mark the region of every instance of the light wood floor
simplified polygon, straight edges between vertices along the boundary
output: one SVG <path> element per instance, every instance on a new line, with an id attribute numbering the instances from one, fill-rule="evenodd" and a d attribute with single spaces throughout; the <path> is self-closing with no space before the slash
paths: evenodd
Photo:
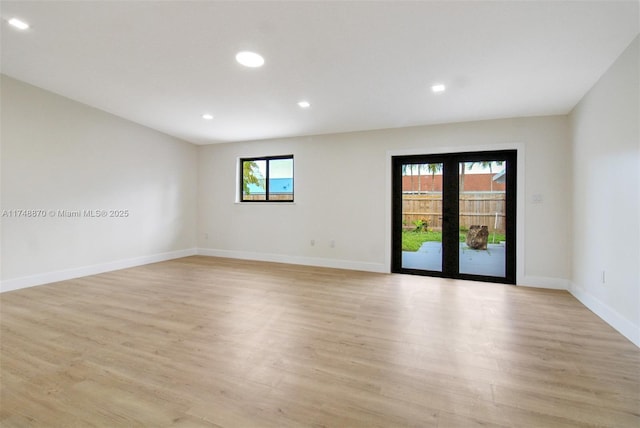
<path id="1" fill-rule="evenodd" d="M 538 427 L 590 426 L 640 427 L 640 350 L 565 292 L 400 275 L 389 275 L 203 257 L 182 259 L 1 294 L 1 426 L 75 426 L 332 427 L 466 427 L 479 426 Z"/>

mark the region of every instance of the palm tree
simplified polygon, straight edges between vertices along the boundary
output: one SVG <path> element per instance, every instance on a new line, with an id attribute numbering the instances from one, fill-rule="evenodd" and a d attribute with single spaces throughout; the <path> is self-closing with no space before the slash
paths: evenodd
<path id="1" fill-rule="evenodd" d="M 435 163 L 431 164 L 402 164 L 402 175 L 405 176 L 409 175 L 412 177 L 411 182 L 411 190 L 414 191 L 416 190 L 415 181 L 416 174 L 414 173 L 417 171 L 418 182 L 417 191 L 419 194 L 421 191 L 421 176 L 423 172 L 427 172 L 431 173 L 432 177 L 432 182 L 431 191 L 434 191 L 435 184 L 434 183 L 434 177 L 436 173 L 442 171 L 443 165 L 440 163 Z"/>
<path id="2" fill-rule="evenodd" d="M 410 175 L 410 166 L 412 165 L 406 164 L 402 164 L 402 175 L 403 177 L 409 175 Z M 403 186 L 403 193 L 404 191 L 404 184 Z"/>
<path id="3" fill-rule="evenodd" d="M 255 161 L 242 161 L 243 173 L 243 193 L 247 195 L 250 194 L 249 184 L 254 184 L 263 187 L 264 183 L 264 178 L 262 177 L 257 164 Z"/>
<path id="4" fill-rule="evenodd" d="M 466 168 L 468 165 L 470 170 L 474 162 L 462 162 L 461 165 L 460 163 L 461 167 L 459 178 L 459 192 L 463 192 L 464 191 L 465 173 Z"/>
<path id="5" fill-rule="evenodd" d="M 414 191 L 415 188 L 414 183 L 415 177 L 414 172 L 416 164 L 402 164 L 402 175 L 405 176 L 410 175 L 411 177 L 411 191 Z"/>
<path id="6" fill-rule="evenodd" d="M 434 163 L 432 164 L 427 164 L 427 171 L 431 173 L 432 177 L 431 190 L 433 193 L 435 184 L 434 180 L 435 178 L 435 174 L 441 171 L 442 169 L 442 164 L 440 163 Z"/>

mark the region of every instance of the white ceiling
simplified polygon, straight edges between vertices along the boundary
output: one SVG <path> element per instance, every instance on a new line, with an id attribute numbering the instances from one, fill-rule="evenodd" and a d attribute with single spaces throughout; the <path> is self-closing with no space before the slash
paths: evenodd
<path id="1" fill-rule="evenodd" d="M 111 1 L 2 1 L 1 72 L 10 76 L 180 138 L 202 144 L 522 116 L 564 114 L 569 112 L 640 31 L 638 2 L 514 1 L 484 2 L 403 2 L 321 1 L 317 2 Z M 246 69 L 235 62 L 235 53 L 243 49 L 262 53 L 267 63 L 260 69 Z M 15 15 L 30 23 L 31 28 L 21 33 L 5 21 Z M 436 82 L 448 85 L 444 94 L 433 94 L 429 87 Z M 313 104 L 309 110 L 301 110 L 296 103 L 304 98 Z M 207 111 L 216 117 L 208 122 L 200 116 Z"/>

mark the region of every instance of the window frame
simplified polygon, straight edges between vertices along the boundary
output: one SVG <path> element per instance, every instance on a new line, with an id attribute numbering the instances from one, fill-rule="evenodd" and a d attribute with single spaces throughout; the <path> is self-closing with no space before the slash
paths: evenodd
<path id="1" fill-rule="evenodd" d="M 286 155 L 267 156 L 247 157 L 243 157 L 239 158 L 239 203 L 293 203 L 295 199 L 295 169 L 294 154 L 288 154 Z M 291 195 L 291 199 L 269 199 L 270 195 L 269 186 L 270 177 L 269 170 L 269 163 L 273 160 L 286 160 L 291 158 L 292 164 L 292 178 L 293 189 Z M 265 199 L 245 199 L 244 186 L 243 166 L 246 161 L 250 162 L 261 161 L 265 161 L 266 165 L 265 182 Z"/>

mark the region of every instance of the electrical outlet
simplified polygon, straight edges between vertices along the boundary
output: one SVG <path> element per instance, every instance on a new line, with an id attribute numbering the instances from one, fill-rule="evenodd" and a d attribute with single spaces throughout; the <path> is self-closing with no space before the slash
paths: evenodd
<path id="1" fill-rule="evenodd" d="M 315 246 L 315 239 L 311 239 L 310 241 L 310 245 L 313 246 Z"/>
<path id="2" fill-rule="evenodd" d="M 335 240 L 331 240 L 329 244 L 329 245 L 331 248 L 335 248 Z"/>
<path id="3" fill-rule="evenodd" d="M 208 233 L 203 233 L 203 238 L 204 240 L 208 240 L 209 236 Z"/>

